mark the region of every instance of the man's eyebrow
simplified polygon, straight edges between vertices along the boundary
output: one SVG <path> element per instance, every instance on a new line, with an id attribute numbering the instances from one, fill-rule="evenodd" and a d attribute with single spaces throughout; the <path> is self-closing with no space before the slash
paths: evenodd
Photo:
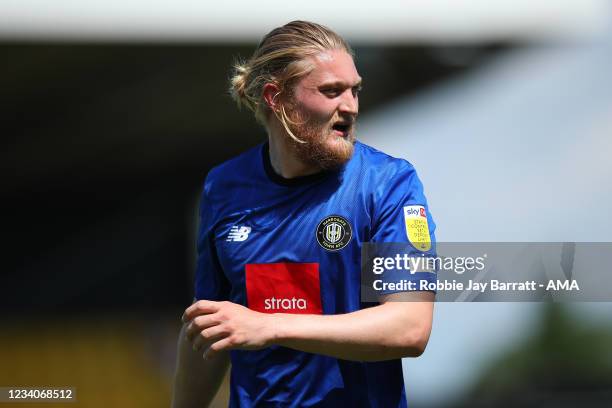
<path id="1" fill-rule="evenodd" d="M 320 88 L 344 87 L 349 88 L 361 87 L 362 85 L 362 79 L 360 78 L 357 82 L 352 85 L 348 84 L 347 82 L 341 81 L 334 81 L 321 84 L 319 87 Z"/>

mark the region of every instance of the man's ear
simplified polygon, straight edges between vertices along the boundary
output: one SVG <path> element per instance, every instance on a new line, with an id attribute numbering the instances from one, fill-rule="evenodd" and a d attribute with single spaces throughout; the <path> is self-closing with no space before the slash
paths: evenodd
<path id="1" fill-rule="evenodd" d="M 266 104 L 272 111 L 277 112 L 280 107 L 279 98 L 281 91 L 277 84 L 271 83 L 266 83 L 263 88 L 263 98 Z"/>

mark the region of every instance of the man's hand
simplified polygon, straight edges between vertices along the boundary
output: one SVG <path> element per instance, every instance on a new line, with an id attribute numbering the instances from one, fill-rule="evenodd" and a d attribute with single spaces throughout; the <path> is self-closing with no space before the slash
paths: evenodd
<path id="1" fill-rule="evenodd" d="M 270 345 L 274 337 L 273 328 L 270 315 L 253 311 L 243 306 L 227 301 L 220 302 L 201 300 L 191 305 L 184 313 L 182 318 L 183 322 L 187 324 L 186 339 L 192 343 L 194 350 L 205 350 L 204 358 L 211 359 L 221 351 L 233 349 L 254 350 L 264 348 Z"/>

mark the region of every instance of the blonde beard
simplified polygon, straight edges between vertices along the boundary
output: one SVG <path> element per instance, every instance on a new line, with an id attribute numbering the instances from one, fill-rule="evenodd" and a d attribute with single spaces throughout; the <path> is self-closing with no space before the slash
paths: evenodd
<path id="1" fill-rule="evenodd" d="M 348 137 L 346 139 L 335 135 L 329 124 L 319 127 L 310 126 L 307 120 L 297 117 L 292 120 L 291 131 L 303 144 L 288 135 L 286 135 L 298 158 L 306 164 L 319 167 L 324 170 L 332 170 L 340 167 L 351 159 L 355 146 L 355 124 L 351 126 Z M 291 109 L 292 113 L 296 116 L 295 111 Z"/>
<path id="2" fill-rule="evenodd" d="M 288 138 L 297 157 L 306 164 L 319 167 L 324 170 L 332 170 L 340 167 L 350 160 L 353 154 L 355 141 L 354 130 L 354 125 L 350 130 L 347 138 L 338 137 L 334 135 L 331 127 L 319 128 L 314 128 L 305 123 L 292 126 L 292 133 L 305 143 L 301 143 L 288 136 Z"/>

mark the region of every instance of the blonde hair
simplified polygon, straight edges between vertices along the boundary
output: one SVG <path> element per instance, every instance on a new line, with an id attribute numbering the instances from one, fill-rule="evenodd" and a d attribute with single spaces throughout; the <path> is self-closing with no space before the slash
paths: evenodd
<path id="1" fill-rule="evenodd" d="M 293 21 L 283 26 L 274 29 L 264 37 L 249 60 L 236 63 L 233 68 L 233 72 L 230 82 L 230 94 L 237 103 L 239 108 L 245 106 L 254 113 L 255 117 L 261 124 L 265 125 L 270 109 L 263 99 L 263 88 L 266 83 L 275 83 L 280 90 L 276 97 L 282 94 L 290 96 L 295 82 L 313 69 L 307 58 L 328 50 L 343 50 L 353 56 L 353 51 L 345 40 L 327 27 L 315 23 L 304 21 Z M 304 143 L 290 131 L 289 124 L 296 124 L 287 115 L 285 107 L 281 102 L 279 111 L 274 113 L 290 136 L 297 142 Z"/>

